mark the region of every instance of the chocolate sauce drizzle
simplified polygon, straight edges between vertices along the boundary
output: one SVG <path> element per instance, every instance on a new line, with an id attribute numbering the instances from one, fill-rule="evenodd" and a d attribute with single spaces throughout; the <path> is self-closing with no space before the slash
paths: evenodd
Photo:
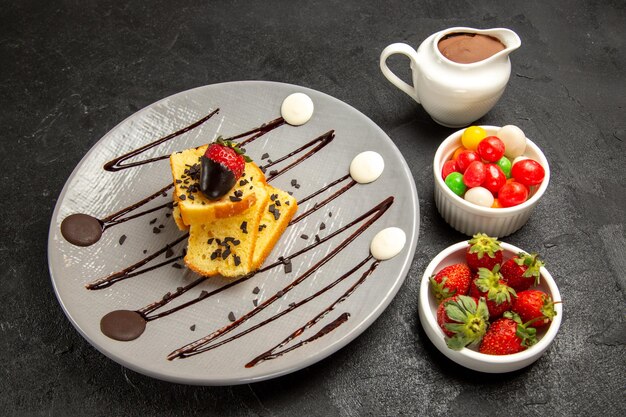
<path id="1" fill-rule="evenodd" d="M 170 353 L 169 360 L 191 356 L 210 350 L 243 336 L 271 322 L 314 299 L 351 275 L 372 258 L 371 254 L 340 278 L 312 295 L 245 331 L 213 344 L 208 344 L 234 329 L 270 305 L 309 277 L 346 247 L 383 215 L 393 202 L 393 197 L 389 197 L 376 207 L 329 235 L 291 255 L 288 259 L 296 257 L 325 242 L 370 216 L 368 220 L 325 257 L 294 281 L 270 298 L 237 320 L 207 336 Z M 104 334 L 116 340 L 132 340 L 143 334 L 147 322 L 169 315 L 250 279 L 257 274 L 278 266 L 284 262 L 282 256 L 280 260 L 210 292 L 202 291 L 198 297 L 171 309 L 157 314 L 152 313 L 206 280 L 209 277 L 200 277 L 184 287 L 178 287 L 174 293 L 167 292 L 163 298 L 135 311 L 125 310 L 116 310 L 104 316 L 101 321 L 101 329 Z M 173 183 L 167 186 L 148 197 L 103 219 L 98 219 L 85 214 L 70 215 L 61 224 L 62 235 L 71 243 L 86 247 L 98 241 L 103 231 L 108 228 L 166 207 L 172 208 L 172 202 L 132 215 L 127 215 L 160 195 L 166 196 Z M 251 361 L 245 367 L 251 367 L 263 361 L 273 359 L 329 333 L 348 320 L 350 313 L 344 313 L 311 337 L 283 350 L 278 350 L 318 322 L 350 295 L 374 270 L 380 262 L 376 261 L 353 286 L 328 307 L 277 345 Z M 93 290 L 106 288 L 118 282 L 175 262 L 183 258 L 184 254 L 146 268 L 140 268 L 189 237 L 187 233 L 168 245 L 125 269 L 87 284 L 86 288 Z M 113 172 L 166 159 L 169 155 L 161 156 L 133 162 L 123 163 L 129 159 L 200 126 L 220 111 L 216 109 L 205 117 L 186 127 L 108 162 L 104 165 L 104 169 Z M 312 156 L 331 142 L 335 135 L 333 129 L 292 152 L 261 167 L 263 171 L 300 153 L 311 147 L 314 147 L 292 163 L 279 170 L 272 171 L 266 181 L 272 180 Z M 230 137 L 233 141 L 249 136 L 239 144 L 246 145 L 285 123 L 284 119 L 280 117 L 249 131 Z M 352 180 L 340 189 L 291 221 L 289 225 L 296 223 L 325 205 L 350 189 L 357 183 Z M 301 200 L 300 205 L 328 189 L 347 180 L 350 176 L 346 175 Z M 92 235 L 74 240 L 71 232 L 67 237 L 64 229 L 80 234 L 92 229 Z"/>
<path id="2" fill-rule="evenodd" d="M 174 247 L 188 238 L 189 234 L 186 233 L 169 244 L 136 263 L 122 270 L 105 277 L 89 283 L 84 286 L 90 290 L 97 290 L 109 287 L 115 283 L 148 272 L 165 265 L 173 263 L 183 258 L 183 256 L 174 257 L 156 265 L 145 268 L 143 270 L 135 271 L 168 250 Z"/>
<path id="3" fill-rule="evenodd" d="M 256 128 L 250 130 L 246 132 L 231 137 L 225 140 L 235 141 L 241 138 L 249 135 L 254 134 L 254 135 L 238 143 L 241 146 L 243 146 L 254 141 L 255 140 L 271 131 L 285 124 L 285 120 L 281 117 L 275 119 Z"/>
<path id="4" fill-rule="evenodd" d="M 176 358 L 182 358 L 194 355 L 200 352 L 202 348 L 212 341 L 233 330 L 262 311 L 295 287 L 303 282 L 342 251 L 385 213 L 393 202 L 393 197 L 389 197 L 374 208 L 374 214 L 351 235 L 343 241 L 325 257 L 312 266 L 312 267 L 277 293 L 252 310 L 242 316 L 230 324 L 221 328 L 206 336 L 182 347 L 174 351 L 167 356 L 168 360 L 172 360 Z"/>
<path id="5" fill-rule="evenodd" d="M 304 325 L 293 332 L 289 336 L 279 343 L 265 352 L 261 354 L 245 365 L 246 368 L 250 368 L 265 360 L 270 360 L 296 349 L 329 333 L 348 320 L 350 313 L 344 313 L 331 323 L 325 326 L 313 336 L 294 345 L 286 349 L 280 350 L 292 340 L 299 336 L 307 329 L 313 326 L 333 310 L 340 303 L 346 300 L 374 271 L 381 261 L 377 260 L 371 264 L 370 268 L 362 274 L 359 280 L 338 298 L 333 303 L 310 320 Z M 344 279 L 358 269 L 364 264 L 373 258 L 371 253 L 367 258 L 345 275 L 339 278 L 336 282 Z"/>
<path id="6" fill-rule="evenodd" d="M 349 277 L 371 259 L 371 254 L 347 272 L 328 285 L 306 298 L 296 303 L 291 304 L 288 308 L 253 326 L 231 337 L 199 349 L 195 349 L 184 357 L 192 356 L 198 354 L 214 349 L 228 343 L 256 330 L 274 321 L 318 297 L 331 289 Z M 346 299 L 364 280 L 368 276 L 372 273 L 376 266 L 372 266 L 356 284 L 343 294 L 327 308 L 317 315 L 304 326 L 294 332 L 294 338 L 301 334 L 304 330 L 312 326 L 323 318 L 327 314 L 334 309 L 335 306 Z M 276 349 L 282 347 L 292 339 L 288 337 L 269 351 L 261 355 L 270 354 Z M 377 261 L 372 265 L 377 265 Z"/>
<path id="7" fill-rule="evenodd" d="M 194 129 L 209 120 L 211 117 L 219 112 L 219 108 L 218 108 L 197 121 L 177 131 L 141 147 L 131 151 L 112 160 L 106 163 L 103 167 L 106 171 L 113 172 L 150 163 L 169 158 L 170 154 L 124 164 L 123 162 L 163 143 Z"/>
<path id="8" fill-rule="evenodd" d="M 265 165 L 260 168 L 265 172 L 268 168 L 277 164 L 302 152 L 306 149 L 318 143 L 314 148 L 290 164 L 281 169 L 274 172 L 267 177 L 268 182 L 274 179 L 307 159 L 329 144 L 335 138 L 334 130 L 330 130 L 295 150 L 287 154 L 282 157 Z"/>
<path id="9" fill-rule="evenodd" d="M 129 206 L 102 219 L 98 219 L 90 215 L 81 213 L 72 214 L 64 219 L 61 224 L 61 233 L 66 240 L 71 243 L 78 246 L 89 246 L 97 242 L 101 237 L 103 232 L 109 228 L 132 219 L 151 213 L 164 208 L 172 208 L 173 203 L 169 202 L 139 213 L 125 217 L 125 215 L 137 209 L 158 197 L 163 196 L 167 196 L 167 191 L 175 186 L 171 183 L 147 197 Z"/>
<path id="10" fill-rule="evenodd" d="M 195 298 L 170 309 L 157 314 L 151 314 L 209 278 L 210 277 L 200 277 L 185 286 L 177 288 L 176 291 L 166 293 L 161 299 L 135 311 L 147 322 L 152 321 L 167 316 L 220 293 L 226 290 L 249 280 L 258 274 L 272 269 L 284 263 L 284 259 L 280 259 L 258 270 L 245 275 L 238 279 L 222 286 L 210 292 L 203 291 Z M 291 260 L 319 246 L 376 213 L 382 210 L 381 216 L 393 202 L 393 197 L 389 197 L 376 206 L 335 231 L 306 247 L 284 258 Z M 136 272 L 132 275 L 135 276 L 163 265 L 164 263 L 151 268 Z M 137 330 L 137 338 L 141 335 L 145 326 L 141 330 Z M 334 182 L 326 186 L 331 186 Z"/>

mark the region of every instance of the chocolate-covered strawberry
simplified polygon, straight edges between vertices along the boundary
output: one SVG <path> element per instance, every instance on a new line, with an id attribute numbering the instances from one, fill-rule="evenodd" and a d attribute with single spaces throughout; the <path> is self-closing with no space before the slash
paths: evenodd
<path id="1" fill-rule="evenodd" d="M 500 272 L 508 285 L 518 291 L 522 291 L 527 289 L 534 285 L 538 285 L 540 281 L 540 268 L 544 265 L 536 253 L 529 254 L 521 252 L 519 254 L 506 261 L 502 266 Z"/>
<path id="2" fill-rule="evenodd" d="M 528 327 L 528 323 L 523 324 L 520 317 L 517 314 L 507 311 L 504 316 L 491 324 L 483 339 L 479 348 L 479 352 L 492 355 L 506 355 L 520 352 L 525 350 L 537 342 L 536 335 L 536 329 L 532 327 Z"/>
<path id="3" fill-rule="evenodd" d="M 431 289 L 438 303 L 439 303 L 445 299 L 455 295 L 467 295 L 470 286 L 471 276 L 471 272 L 468 266 L 464 264 L 454 264 L 444 268 L 434 276 L 430 278 Z"/>
<path id="4" fill-rule="evenodd" d="M 542 291 L 531 289 L 523 291 L 517 293 L 517 297 L 513 302 L 512 310 L 519 315 L 522 321 L 533 327 L 538 328 L 548 325 L 556 315 L 554 307 L 554 303 L 550 296 Z"/>
<path id="5" fill-rule="evenodd" d="M 216 200 L 227 194 L 235 185 L 237 181 L 242 175 L 245 169 L 245 163 L 251 161 L 237 145 L 230 141 L 224 141 L 220 136 L 215 142 L 210 144 L 205 153 L 201 158 L 200 189 L 207 198 L 212 200 Z"/>
<path id="6" fill-rule="evenodd" d="M 466 249 L 466 261 L 469 267 L 473 272 L 477 272 L 480 267 L 492 270 L 495 265 L 502 263 L 503 255 L 503 251 L 497 238 L 489 236 L 483 233 L 477 233 L 467 242 L 471 245 Z"/>
<path id="7" fill-rule="evenodd" d="M 499 272 L 500 265 L 496 265 L 491 271 L 486 268 L 479 268 L 478 276 L 471 282 L 469 295 L 475 297 L 485 297 L 487 306 L 489 311 L 490 318 L 493 319 L 500 317 L 506 311 L 511 309 L 512 303 L 512 297 L 516 296 L 515 290 L 506 284 Z"/>
<path id="8" fill-rule="evenodd" d="M 489 315 L 487 307 L 483 298 L 479 299 L 462 295 L 458 295 L 446 299 L 438 306 L 437 313 L 437 320 L 440 327 L 446 336 L 446 342 L 449 348 L 455 350 L 459 350 L 467 346 L 479 343 L 485 334 L 489 325 Z"/>

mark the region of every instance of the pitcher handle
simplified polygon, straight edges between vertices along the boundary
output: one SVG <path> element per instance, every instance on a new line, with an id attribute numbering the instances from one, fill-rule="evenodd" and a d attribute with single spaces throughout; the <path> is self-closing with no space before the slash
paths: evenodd
<path id="1" fill-rule="evenodd" d="M 417 102 L 420 103 L 417 93 L 414 87 L 400 79 L 397 75 L 392 72 L 387 65 L 386 60 L 392 55 L 398 53 L 407 56 L 415 67 L 418 68 L 417 57 L 417 53 L 414 48 L 404 43 L 395 43 L 386 47 L 382 52 L 380 58 L 380 68 L 384 76 L 394 85 L 411 97 Z"/>

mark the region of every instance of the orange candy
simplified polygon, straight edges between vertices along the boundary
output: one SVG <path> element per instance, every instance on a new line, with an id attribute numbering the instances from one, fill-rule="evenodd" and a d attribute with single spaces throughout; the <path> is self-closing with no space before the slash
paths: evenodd
<path id="1" fill-rule="evenodd" d="M 457 159 L 459 154 L 463 151 L 467 149 L 466 148 L 462 146 L 458 147 L 453 154 L 451 159 L 454 160 L 456 160 Z"/>

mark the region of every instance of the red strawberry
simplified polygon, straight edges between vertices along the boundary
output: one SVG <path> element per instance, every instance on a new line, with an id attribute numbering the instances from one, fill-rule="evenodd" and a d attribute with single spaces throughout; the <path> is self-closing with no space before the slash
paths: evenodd
<path id="1" fill-rule="evenodd" d="M 519 254 L 508 260 L 502 265 L 501 271 L 500 271 L 508 285 L 512 287 L 517 291 L 521 291 L 530 288 L 533 284 L 538 285 L 540 281 L 540 268 L 544 265 L 536 253 L 528 254 L 521 252 Z"/>
<path id="2" fill-rule="evenodd" d="M 471 270 L 464 264 L 455 264 L 446 267 L 439 272 L 434 276 L 430 278 L 431 289 L 436 298 L 439 303 L 445 299 L 455 295 L 467 295 L 469 289 L 471 277 Z"/>
<path id="3" fill-rule="evenodd" d="M 231 190 L 242 175 L 245 169 L 245 163 L 251 161 L 238 146 L 232 142 L 223 140 L 220 136 L 216 141 L 208 146 L 206 152 L 201 158 L 200 189 L 207 198 L 214 200 L 221 198 Z"/>
<path id="4" fill-rule="evenodd" d="M 437 312 L 437 320 L 440 327 L 446 336 L 446 342 L 449 348 L 457 350 L 469 345 L 479 343 L 487 330 L 489 317 L 487 308 L 483 298 L 479 299 L 462 295 L 457 295 L 444 300 L 438 307 Z"/>
<path id="5" fill-rule="evenodd" d="M 506 312 L 503 317 L 492 323 L 485 335 L 479 348 L 479 352 L 492 355 L 504 355 L 511 354 L 523 351 L 537 342 L 536 335 L 536 329 L 532 327 L 527 327 L 516 314 L 510 312 Z"/>
<path id="6" fill-rule="evenodd" d="M 485 297 L 490 317 L 493 319 L 500 317 L 503 313 L 511 308 L 512 304 L 511 295 L 516 296 L 515 290 L 508 286 L 503 280 L 499 272 L 499 265 L 496 265 L 492 271 L 485 268 L 479 268 L 478 277 L 473 280 L 470 286 L 470 296 L 477 297 Z"/>
<path id="7" fill-rule="evenodd" d="M 512 310 L 519 315 L 522 321 L 533 327 L 538 328 L 548 325 L 556 315 L 554 308 L 554 303 L 549 295 L 539 290 L 527 290 L 517 293 L 517 297 L 513 303 Z"/>
<path id="8" fill-rule="evenodd" d="M 482 267 L 492 270 L 495 265 L 502 263 L 503 251 L 497 238 L 487 236 L 486 234 L 480 233 L 475 235 L 468 242 L 470 245 L 466 252 L 466 261 L 471 270 L 475 272 Z"/>

